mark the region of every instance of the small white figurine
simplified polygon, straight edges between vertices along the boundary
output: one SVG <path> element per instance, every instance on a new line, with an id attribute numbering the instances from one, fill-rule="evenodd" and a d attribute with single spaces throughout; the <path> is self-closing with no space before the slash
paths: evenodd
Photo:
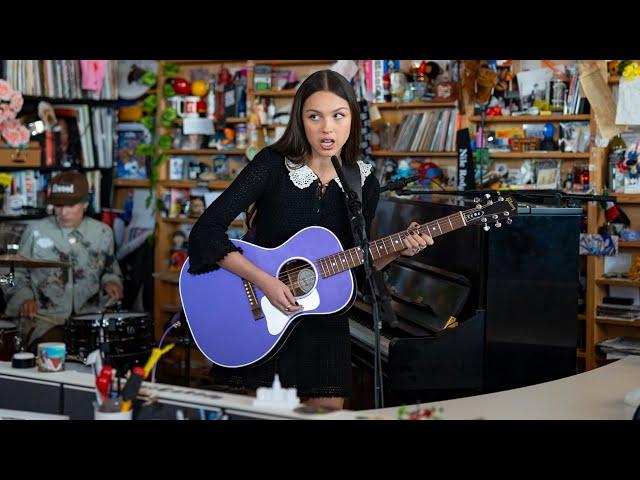
<path id="1" fill-rule="evenodd" d="M 292 409 L 299 406 L 300 402 L 298 397 L 296 388 L 288 388 L 282 389 L 278 374 L 275 375 L 272 388 L 266 387 L 259 387 L 256 392 L 256 398 L 253 402 L 254 406 Z"/>

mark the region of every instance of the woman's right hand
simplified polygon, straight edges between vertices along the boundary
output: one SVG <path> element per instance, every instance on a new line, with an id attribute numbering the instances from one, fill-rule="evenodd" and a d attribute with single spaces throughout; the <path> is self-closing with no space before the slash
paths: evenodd
<path id="1" fill-rule="evenodd" d="M 273 305 L 286 315 L 291 315 L 303 309 L 303 306 L 298 304 L 289 287 L 277 278 L 267 275 L 264 280 L 258 286 L 271 303 Z"/>
<path id="2" fill-rule="evenodd" d="M 19 311 L 20 317 L 27 317 L 33 319 L 37 312 L 37 307 L 36 303 L 34 299 L 29 299 L 24 302 L 20 305 Z"/>

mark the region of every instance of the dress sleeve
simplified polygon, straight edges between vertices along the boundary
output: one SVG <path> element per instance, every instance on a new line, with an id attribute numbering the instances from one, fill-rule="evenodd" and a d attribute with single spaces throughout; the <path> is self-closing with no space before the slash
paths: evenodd
<path id="1" fill-rule="evenodd" d="M 205 211 L 196 222 L 189 236 L 188 249 L 190 267 L 188 273 L 199 274 L 219 269 L 217 262 L 223 259 L 228 253 L 241 250 L 230 241 L 226 233 L 230 224 L 241 212 L 245 210 L 265 192 L 270 179 L 269 156 L 268 149 L 264 149 L 253 158 L 232 183 Z"/>

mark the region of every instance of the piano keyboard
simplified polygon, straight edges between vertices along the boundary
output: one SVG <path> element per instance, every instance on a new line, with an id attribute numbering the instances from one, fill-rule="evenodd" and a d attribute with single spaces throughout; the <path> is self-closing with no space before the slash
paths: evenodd
<path id="1" fill-rule="evenodd" d="M 371 351 L 373 354 L 374 348 L 374 338 L 375 340 L 374 332 L 370 327 L 358 322 L 355 319 L 349 318 L 349 325 L 351 337 Z M 381 330 L 380 335 L 380 347 L 381 355 L 384 360 L 388 360 L 389 352 L 389 346 L 391 338 L 386 336 Z"/>

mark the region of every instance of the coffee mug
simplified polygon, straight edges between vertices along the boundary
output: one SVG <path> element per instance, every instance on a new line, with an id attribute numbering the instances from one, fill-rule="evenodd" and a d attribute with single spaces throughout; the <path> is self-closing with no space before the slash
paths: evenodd
<path id="1" fill-rule="evenodd" d="M 198 101 L 200 101 L 200 98 L 196 96 L 179 96 L 177 95 L 169 98 L 170 105 L 172 106 L 180 117 L 195 118 L 199 117 L 197 109 Z"/>

